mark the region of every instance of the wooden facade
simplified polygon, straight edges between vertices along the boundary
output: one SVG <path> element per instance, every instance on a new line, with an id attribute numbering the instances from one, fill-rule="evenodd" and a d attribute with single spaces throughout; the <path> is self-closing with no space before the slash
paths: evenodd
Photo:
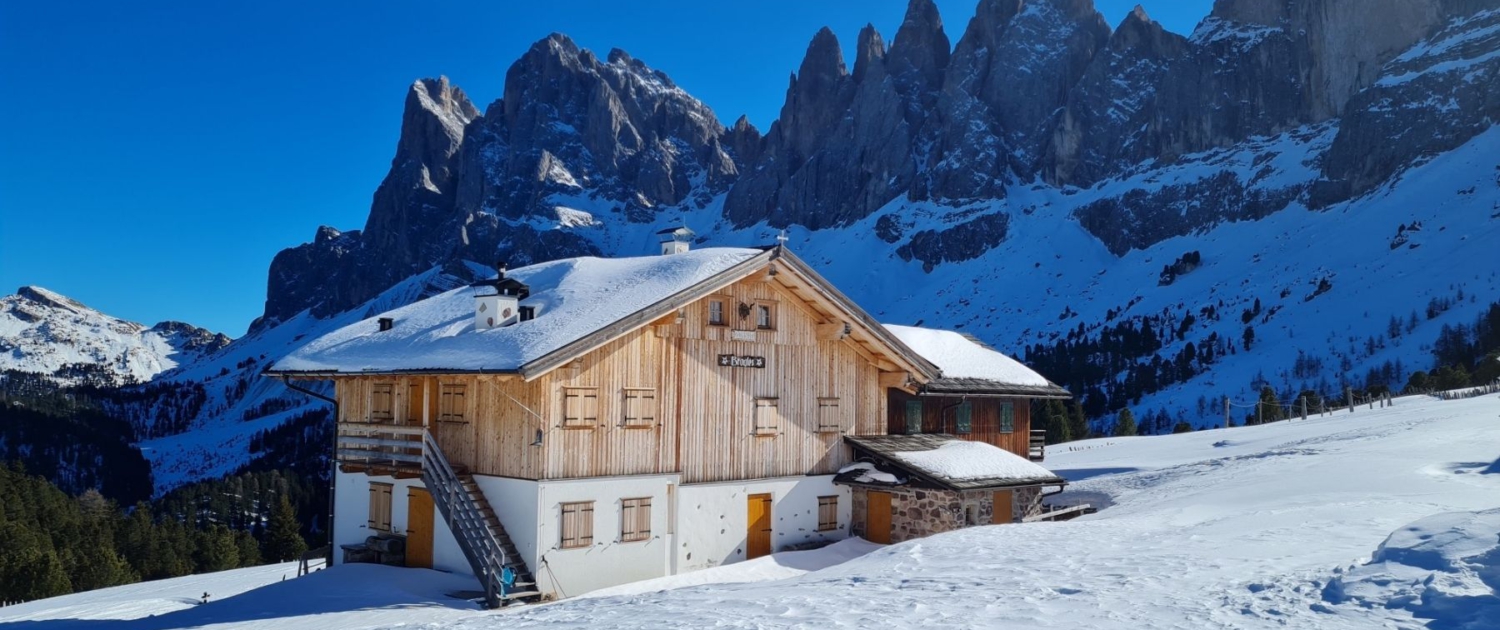
<path id="1" fill-rule="evenodd" d="M 886 428 L 887 385 L 910 383 L 911 375 L 848 334 L 849 327 L 785 281 L 788 275 L 754 274 L 679 309 L 674 314 L 627 333 L 527 382 L 521 375 L 381 375 L 335 376 L 341 426 L 426 425 L 452 463 L 476 474 L 528 479 L 561 479 L 679 472 L 687 483 L 834 473 L 849 461 L 849 449 L 841 443 L 842 434 L 881 434 Z M 710 323 L 711 304 L 723 317 L 723 324 Z"/>
<path id="2" fill-rule="evenodd" d="M 908 404 L 921 404 L 921 433 L 953 435 L 966 440 L 985 442 L 1023 457 L 1034 456 L 1031 445 L 1030 399 L 1018 397 L 984 397 L 914 396 L 901 390 L 888 390 L 886 434 L 897 435 L 912 433 L 908 427 Z M 970 406 L 969 432 L 960 431 L 957 407 L 966 400 Z M 1002 421 L 1003 406 L 1011 406 L 1012 422 L 1010 427 L 1004 427 Z"/>

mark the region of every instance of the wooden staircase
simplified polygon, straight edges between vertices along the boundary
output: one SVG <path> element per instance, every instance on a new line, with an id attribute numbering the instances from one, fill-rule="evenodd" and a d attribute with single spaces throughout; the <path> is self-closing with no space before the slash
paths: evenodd
<path id="1" fill-rule="evenodd" d="M 513 601 L 531 601 L 541 594 L 534 589 L 535 582 L 523 559 L 471 474 L 453 467 L 447 460 L 430 432 L 422 431 L 422 478 L 432 497 L 435 505 L 452 532 L 476 576 L 484 587 L 486 607 L 494 608 Z M 509 587 L 505 585 L 502 578 L 507 568 L 515 579 Z"/>

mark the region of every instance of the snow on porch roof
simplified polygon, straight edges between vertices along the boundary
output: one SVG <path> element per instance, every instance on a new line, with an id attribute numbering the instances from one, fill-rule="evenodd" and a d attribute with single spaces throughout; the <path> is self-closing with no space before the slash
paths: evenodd
<path id="1" fill-rule="evenodd" d="M 535 308 L 534 319 L 484 331 L 474 327 L 475 288 L 466 286 L 355 323 L 318 338 L 273 364 L 271 373 L 367 373 L 429 371 L 515 372 L 536 360 L 762 254 L 763 249 L 707 248 L 673 255 L 624 258 L 581 257 L 547 262 L 507 271 L 507 276 L 530 285 L 531 295 L 521 303 Z M 380 331 L 378 318 L 392 318 L 392 330 Z"/>
<path id="2" fill-rule="evenodd" d="M 924 391 L 936 394 L 960 394 L 964 393 L 997 394 L 1042 397 L 1072 397 L 1069 393 L 1018 361 L 988 346 L 969 335 L 951 331 L 885 324 L 885 328 L 920 355 L 939 368 L 942 377 L 927 384 Z"/>
<path id="3" fill-rule="evenodd" d="M 1063 485 L 1065 481 L 1046 468 L 1005 450 L 984 442 L 962 440 L 954 436 L 939 434 L 913 435 L 845 436 L 846 440 L 857 449 L 905 472 L 910 476 L 926 480 L 951 489 L 959 490 L 1038 485 Z"/>

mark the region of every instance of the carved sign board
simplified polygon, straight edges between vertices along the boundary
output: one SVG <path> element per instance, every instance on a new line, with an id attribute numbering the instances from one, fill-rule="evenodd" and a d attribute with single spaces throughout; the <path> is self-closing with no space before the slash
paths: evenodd
<path id="1" fill-rule="evenodd" d="M 718 356 L 718 365 L 722 367 L 753 368 L 761 369 L 766 367 L 766 358 L 758 356 L 744 356 L 736 355 L 722 354 Z"/>
<path id="2" fill-rule="evenodd" d="M 732 341 L 740 341 L 753 342 L 757 340 L 755 331 L 741 330 L 734 330 L 730 332 Z"/>

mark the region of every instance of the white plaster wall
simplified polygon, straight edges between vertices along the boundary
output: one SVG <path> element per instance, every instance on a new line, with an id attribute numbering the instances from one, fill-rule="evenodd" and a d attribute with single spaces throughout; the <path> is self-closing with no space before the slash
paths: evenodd
<path id="1" fill-rule="evenodd" d="M 535 575 L 538 564 L 537 546 L 538 482 L 534 481 L 499 477 L 475 475 L 474 480 L 478 484 L 486 499 L 515 545 L 527 566 Z"/>
<path id="2" fill-rule="evenodd" d="M 678 489 L 678 541 L 674 544 L 676 572 L 681 573 L 745 560 L 748 520 L 748 495 L 768 493 L 772 495 L 772 552 L 781 551 L 794 545 L 817 542 L 832 542 L 848 537 L 852 501 L 848 487 L 834 485 L 832 475 L 686 485 Z M 818 533 L 818 496 L 839 495 L 837 529 Z"/>
<path id="3" fill-rule="evenodd" d="M 336 483 L 334 541 L 336 545 L 361 543 L 369 536 L 381 533 L 368 527 L 369 515 L 369 485 L 371 481 L 392 484 L 392 534 L 405 534 L 407 526 L 408 488 L 424 486 L 419 479 L 398 479 L 388 476 L 370 476 L 363 473 L 347 473 L 336 471 Z M 473 574 L 451 531 L 438 512 L 434 508 L 434 534 L 433 569 L 466 574 Z M 334 550 L 335 564 L 342 563 L 342 550 Z"/>
<path id="4" fill-rule="evenodd" d="M 666 575 L 672 537 L 669 519 L 669 487 L 677 484 L 677 475 L 639 476 L 547 481 L 539 482 L 536 537 L 538 563 L 532 566 L 540 591 L 559 597 L 569 597 L 602 588 Z M 594 545 L 575 549 L 561 549 L 560 511 L 562 502 L 594 501 Z M 651 537 L 644 541 L 620 542 L 621 499 L 643 497 L 652 498 Z"/>

